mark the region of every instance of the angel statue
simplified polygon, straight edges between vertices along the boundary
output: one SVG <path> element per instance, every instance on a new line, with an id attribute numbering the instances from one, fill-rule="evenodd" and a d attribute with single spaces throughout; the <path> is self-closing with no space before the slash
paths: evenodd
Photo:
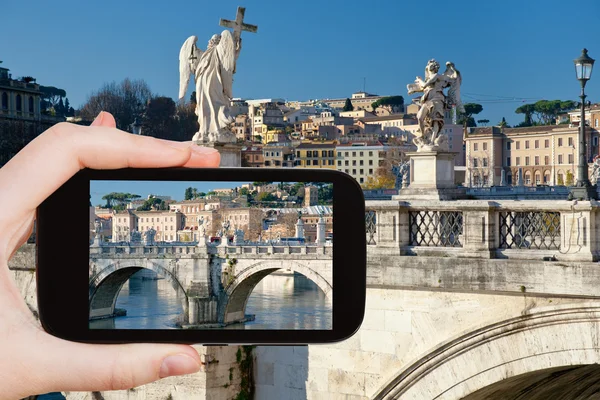
<path id="1" fill-rule="evenodd" d="M 446 62 L 446 70 L 443 74 L 439 74 L 440 64 L 434 58 L 427 63 L 424 80 L 418 76 L 413 84 L 407 85 L 408 94 L 424 92 L 417 104 L 420 106 L 417 116 L 419 128 L 415 133 L 416 137 L 414 141 L 418 151 L 428 151 L 437 149 L 448 150 L 447 135 L 442 130 L 444 123 L 445 112 L 454 108 L 459 112 L 464 112 L 464 108 L 460 100 L 460 93 L 461 77 L 460 73 L 451 62 Z M 443 91 L 449 87 L 447 96 Z"/>
<path id="2" fill-rule="evenodd" d="M 198 117 L 199 130 L 194 136 L 192 140 L 198 142 L 206 143 L 223 142 L 236 142 L 236 137 L 231 131 L 230 127 L 235 120 L 229 113 L 229 109 L 233 95 L 232 94 L 233 75 L 236 70 L 236 64 L 241 48 L 241 31 L 257 32 L 256 26 L 243 23 L 244 8 L 238 7 L 236 21 L 222 20 L 219 25 L 233 28 L 233 33 L 226 29 L 220 34 L 213 35 L 207 44 L 207 48 L 204 52 L 196 46 L 197 36 L 191 36 L 184 42 L 179 55 L 180 84 L 179 99 L 184 99 L 191 75 L 195 75 L 196 101 L 196 107 L 195 112 Z"/>

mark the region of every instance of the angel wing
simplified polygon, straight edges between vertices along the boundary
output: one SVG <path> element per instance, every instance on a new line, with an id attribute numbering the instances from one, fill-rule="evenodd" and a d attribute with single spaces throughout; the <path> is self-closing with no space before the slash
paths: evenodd
<path id="1" fill-rule="evenodd" d="M 460 96 L 460 87 L 462 82 L 462 78 L 460 73 L 455 67 L 453 63 L 447 61 L 446 65 L 447 67 L 444 75 L 450 78 L 450 87 L 448 93 L 448 103 L 450 107 L 455 107 L 458 112 L 465 112 Z"/>
<path id="2" fill-rule="evenodd" d="M 180 83 L 179 98 L 180 101 L 185 96 L 189 82 L 191 74 L 195 73 L 201 56 L 203 52 L 195 45 L 198 39 L 197 36 L 190 36 L 184 43 L 180 51 L 179 58 Z"/>
<path id="3" fill-rule="evenodd" d="M 224 94 L 230 98 L 233 98 L 232 93 L 233 75 L 235 71 L 236 61 L 236 51 L 233 36 L 229 30 L 226 30 L 222 32 L 220 41 L 217 47 L 218 54 L 221 65 L 220 71 Z"/>

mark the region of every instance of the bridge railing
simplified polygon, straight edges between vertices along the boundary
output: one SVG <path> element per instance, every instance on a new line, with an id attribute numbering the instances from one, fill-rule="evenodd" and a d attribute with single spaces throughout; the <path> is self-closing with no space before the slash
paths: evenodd
<path id="1" fill-rule="evenodd" d="M 333 247 L 328 245 L 300 245 L 290 246 L 282 245 L 278 246 L 274 245 L 261 245 L 244 245 L 228 246 L 223 249 L 219 248 L 218 251 L 224 254 L 251 255 L 288 255 L 292 254 L 305 255 L 318 255 L 333 256 Z"/>
<path id="2" fill-rule="evenodd" d="M 600 205 L 583 202 L 577 204 L 568 201 L 532 200 L 519 201 L 515 200 L 488 201 L 482 200 L 437 201 L 367 201 L 365 215 L 367 243 L 371 254 L 423 255 L 428 256 L 484 258 L 501 258 L 593 261 L 600 260 Z"/>

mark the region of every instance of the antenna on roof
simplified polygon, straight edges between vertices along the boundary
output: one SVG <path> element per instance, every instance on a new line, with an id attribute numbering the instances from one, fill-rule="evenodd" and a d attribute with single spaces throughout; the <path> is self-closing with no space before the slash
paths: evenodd
<path id="1" fill-rule="evenodd" d="M 366 92 L 366 77 L 363 77 L 363 92 L 367 93 Z"/>

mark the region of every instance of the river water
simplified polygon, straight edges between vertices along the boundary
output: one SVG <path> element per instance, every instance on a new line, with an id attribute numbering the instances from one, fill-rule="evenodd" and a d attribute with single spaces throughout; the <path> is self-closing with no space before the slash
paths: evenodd
<path id="1" fill-rule="evenodd" d="M 327 301 L 322 291 L 311 281 L 302 275 L 277 275 L 271 274 L 258 283 L 247 302 L 246 314 L 255 314 L 255 319 L 246 323 L 227 326 L 223 329 L 332 329 L 332 321 L 331 302 Z M 145 280 L 134 275 L 129 281 L 125 283 L 118 296 L 116 307 L 127 310 L 126 316 L 90 322 L 90 328 L 97 329 L 176 329 L 178 321 L 182 319 L 183 311 L 182 298 L 165 279 Z"/>

